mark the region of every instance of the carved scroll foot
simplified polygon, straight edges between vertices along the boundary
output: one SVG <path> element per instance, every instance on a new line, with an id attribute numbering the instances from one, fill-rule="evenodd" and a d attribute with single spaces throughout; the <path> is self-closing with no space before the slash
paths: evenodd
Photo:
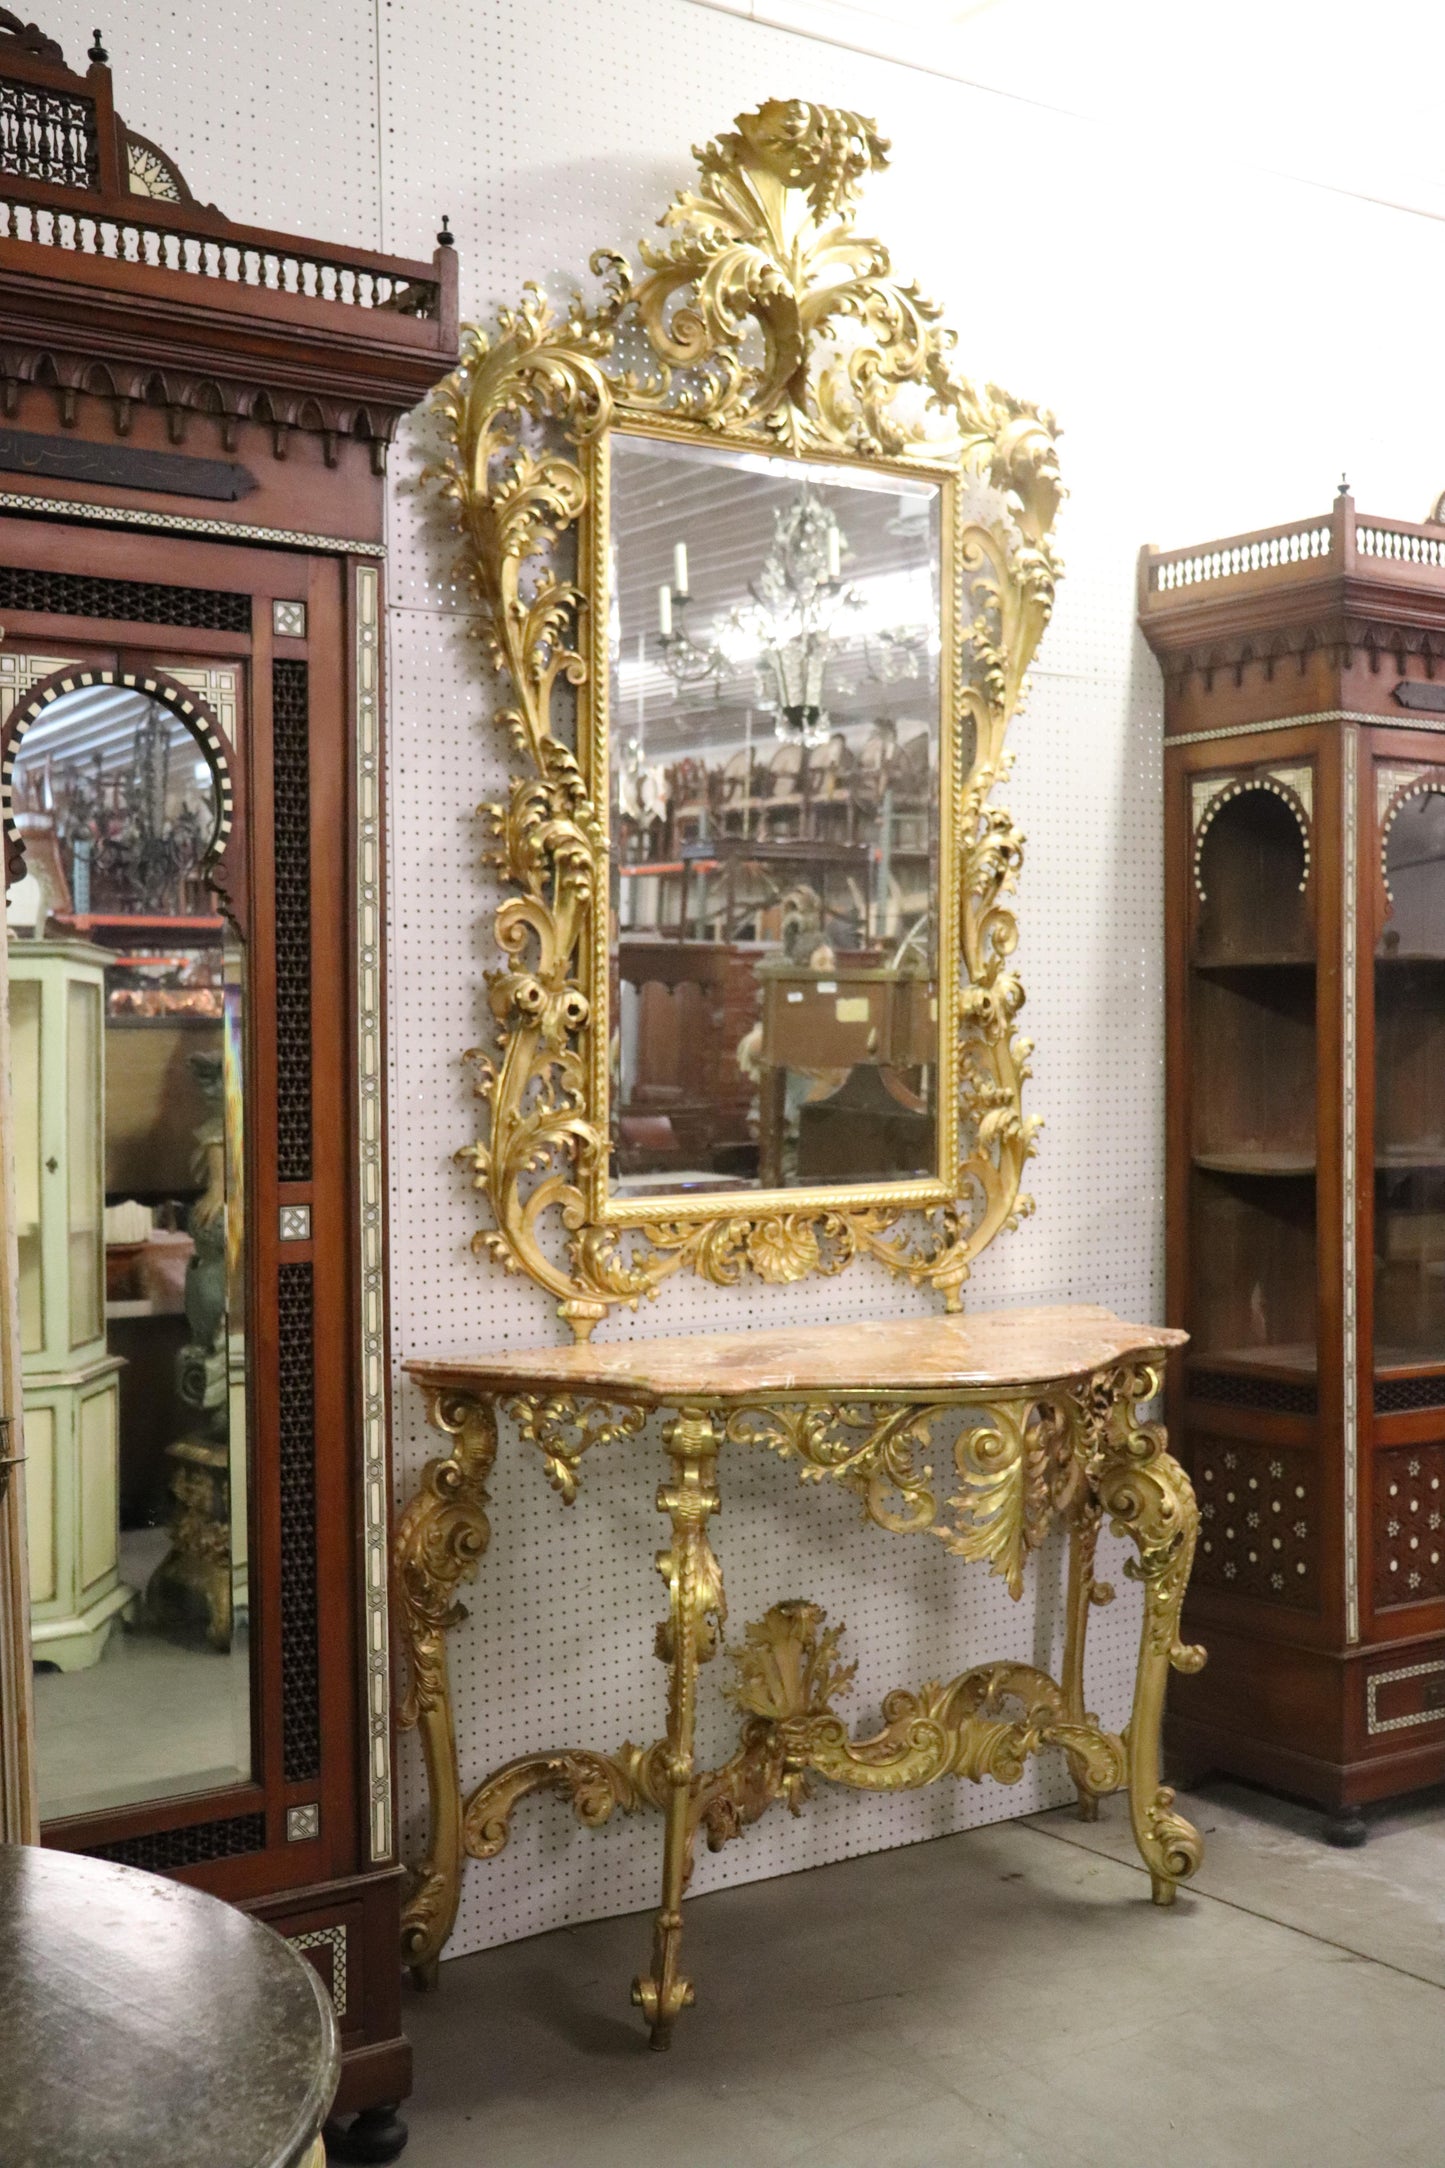
<path id="1" fill-rule="evenodd" d="M 1130 1813 L 1136 1844 L 1150 1874 L 1153 1902 L 1164 1907 L 1173 1902 L 1178 1883 L 1196 1872 L 1202 1857 L 1202 1841 L 1195 1827 L 1173 1810 L 1174 1794 L 1161 1780 L 1161 1731 L 1169 1669 L 1195 1671 L 1202 1667 L 1205 1651 L 1180 1643 L 1179 1621 L 1197 1536 L 1197 1507 L 1188 1477 L 1166 1449 L 1163 1427 L 1138 1422 L 1134 1405 L 1158 1392 L 1158 1373 L 1145 1366 L 1101 1382 L 1102 1436 L 1093 1475 L 1097 1493 L 1117 1532 L 1133 1539 L 1139 1556 L 1127 1569 L 1145 1585 L 1144 1617 L 1128 1741 Z"/>
<path id="2" fill-rule="evenodd" d="M 654 2049 L 668 2048 L 676 2015 L 694 2001 L 693 1988 L 680 1971 L 681 1901 L 690 1872 L 695 1820 L 693 1811 L 696 1704 L 699 1666 L 716 1655 L 726 1611 L 720 1568 L 707 1537 L 708 1522 L 719 1506 L 715 1472 L 720 1438 L 714 1418 L 704 1407 L 684 1406 L 663 1433 L 673 1473 L 658 1491 L 658 1510 L 669 1514 L 672 1540 L 655 1562 L 669 1592 L 669 1614 L 657 1629 L 657 1654 L 669 1667 L 668 1715 L 663 1773 L 666 1817 L 662 1899 L 654 1927 L 652 1970 L 633 1983 L 633 2002 L 645 2012 Z"/>
<path id="3" fill-rule="evenodd" d="M 462 1865 L 462 1808 L 446 1659 L 446 1634 L 466 1615 L 456 1593 L 463 1580 L 473 1577 L 490 1540 L 486 1483 L 496 1455 L 495 1413 L 489 1403 L 446 1390 L 429 1396 L 429 1417 L 434 1427 L 455 1439 L 451 1452 L 428 1463 L 396 1529 L 393 1546 L 393 1581 L 399 1634 L 409 1669 L 409 1685 L 398 1712 L 399 1725 L 419 1727 L 427 1776 L 430 1811 L 427 1846 L 402 1912 L 402 1960 L 420 1987 L 435 1986 L 437 1960 L 454 1924 L 459 1903 Z"/>

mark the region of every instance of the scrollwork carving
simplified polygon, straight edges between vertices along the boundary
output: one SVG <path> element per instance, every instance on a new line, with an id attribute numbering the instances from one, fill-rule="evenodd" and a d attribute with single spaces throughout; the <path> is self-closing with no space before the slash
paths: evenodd
<path id="1" fill-rule="evenodd" d="M 1042 1542 L 1055 1512 L 1071 1519 L 1086 1507 L 1087 1485 L 1065 1409 L 1053 1402 L 1028 1398 L 978 1404 L 966 1414 L 952 1450 L 962 1488 L 940 1508 L 929 1457 L 933 1430 L 945 1411 L 933 1403 L 810 1402 L 739 1408 L 728 1417 L 726 1435 L 734 1443 L 766 1446 L 785 1459 L 797 1459 L 804 1482 L 833 1478 L 857 1492 L 868 1517 L 890 1532 L 931 1532 L 959 1557 L 986 1562 L 1020 1598 L 1027 1555 Z"/>
<path id="2" fill-rule="evenodd" d="M 398 1707 L 398 1723 L 407 1728 L 445 1701 L 445 1634 L 467 1615 L 456 1594 L 463 1581 L 474 1578 L 490 1540 L 487 1484 L 498 1447 L 495 1420 L 490 1404 L 468 1396 L 440 1394 L 433 1396 L 430 1413 L 433 1426 L 457 1439 L 451 1452 L 426 1463 L 417 1490 L 398 1522 L 393 1541 L 394 1582 L 399 1606 L 399 1631 L 409 1667 L 408 1685 Z"/>
<path id="3" fill-rule="evenodd" d="M 635 1305 L 680 1270 L 726 1285 L 749 1273 L 779 1285 L 870 1257 L 957 1307 L 976 1256 L 1031 1207 L 1020 1186 L 1039 1123 L 1021 1110 L 1031 1044 L 1015 1028 L 1023 999 L 1010 906 L 1024 839 L 991 795 L 1009 769 L 1003 740 L 1050 609 L 1059 568 L 1049 538 L 1061 494 L 1050 415 L 956 373 L 938 307 L 893 274 L 887 250 L 852 225 L 861 182 L 886 164 L 887 145 L 863 115 L 774 99 L 698 152 L 699 180 L 663 213 L 664 240 L 643 245 L 641 276 L 611 251 L 593 257 L 603 296 L 560 313 L 532 286 L 490 338 L 474 328 L 436 405 L 447 447 L 435 474 L 458 531 L 488 653 L 507 690 L 498 716 L 525 768 L 491 814 L 505 894 L 496 928 L 506 962 L 487 978 L 496 1045 L 472 1053 L 484 1133 L 460 1154 L 490 1218 L 474 1247 L 546 1287 L 580 1338 L 616 1305 Z M 947 664 L 956 821 L 942 839 L 941 868 L 959 948 L 942 1055 L 959 1155 L 951 1196 L 913 1212 L 884 1189 L 840 1201 L 826 1190 L 801 1190 L 787 1204 L 623 1224 L 600 1214 L 606 1188 L 606 972 L 597 941 L 607 848 L 603 778 L 588 768 L 605 568 L 592 477 L 615 420 L 842 458 L 918 461 L 994 492 L 997 514 L 957 511 L 949 543 L 958 629 Z M 578 752 L 567 746 L 562 709 L 576 703 Z M 620 366 L 622 334 L 646 367 Z"/>
<path id="4" fill-rule="evenodd" d="M 1169 1669 L 1195 1673 L 1205 1664 L 1205 1650 L 1180 1641 L 1179 1622 L 1197 1537 L 1198 1511 L 1187 1474 L 1168 1452 L 1163 1425 L 1139 1420 L 1138 1406 L 1157 1397 L 1162 1379 L 1158 1365 L 1140 1362 L 1096 1377 L 1075 1402 L 1075 1429 L 1092 1488 L 1116 1533 L 1133 1540 L 1138 1555 L 1125 1568 L 1144 1588 L 1144 1617 L 1129 1734 L 1129 1776 L 1131 1815 L 1136 1843 L 1150 1870 L 1155 1902 L 1172 1903 L 1178 1882 L 1194 1873 L 1202 1857 L 1202 1839 L 1192 1825 L 1174 1810 L 1174 1793 L 1160 1781 L 1159 1736 Z"/>
<path id="5" fill-rule="evenodd" d="M 715 1851 L 780 1801 L 796 1814 L 812 1794 L 812 1778 L 882 1793 L 917 1788 L 947 1777 L 1017 1783 L 1030 1756 L 1049 1746 L 1063 1750 L 1081 1787 L 1097 1798 L 1122 1786 L 1127 1767 L 1125 1742 L 1090 1718 L 1071 1716 L 1064 1688 L 1030 1665 L 999 1663 L 969 1669 L 948 1683 L 894 1691 L 884 1699 L 882 1729 L 854 1739 L 832 1704 L 851 1687 L 856 1667 L 839 1660 L 840 1627 L 828 1627 L 822 1607 L 803 1600 L 773 1605 L 761 1621 L 747 1625 L 743 1646 L 728 1651 L 736 1673 L 727 1694 L 745 1717 L 737 1751 L 718 1768 L 689 1777 L 683 1883 L 690 1871 L 692 1840 L 700 1829 Z M 664 1738 L 643 1750 L 627 1744 L 615 1757 L 574 1750 L 527 1756 L 496 1772 L 467 1802 L 464 1823 L 466 1850 L 476 1858 L 492 1858 L 507 1842 L 512 1812 L 523 1797 L 546 1790 L 564 1797 L 585 1826 L 598 1827 L 614 1813 L 668 1808 L 670 1747 Z"/>
<path id="6" fill-rule="evenodd" d="M 902 1533 L 929 1528 L 937 1515 L 937 1500 L 931 1485 L 932 1470 L 926 1458 L 931 1423 L 937 1411 L 929 1406 L 862 1404 L 789 1404 L 738 1409 L 728 1419 L 726 1434 L 731 1443 L 766 1446 L 785 1459 L 797 1459 L 804 1482 L 833 1478 L 859 1493 L 867 1516 L 883 1527 Z"/>
<path id="7" fill-rule="evenodd" d="M 473 1577 L 490 1541 L 487 1483 L 498 1447 L 495 1414 L 489 1402 L 441 1390 L 428 1395 L 432 1426 L 456 1440 L 450 1452 L 427 1463 L 417 1490 L 396 1526 L 392 1554 L 398 1632 L 408 1669 L 407 1686 L 398 1708 L 399 1725 L 420 1727 L 432 1811 L 426 1850 L 412 1877 L 402 1912 L 402 1952 L 419 1984 L 434 1984 L 438 1958 L 454 1923 L 459 1899 L 462 1850 L 459 1781 L 450 1702 L 445 1636 L 466 1615 L 457 1593 L 462 1581 Z"/>
<path id="8" fill-rule="evenodd" d="M 579 1463 L 587 1450 L 626 1437 L 636 1436 L 645 1425 L 647 1411 L 638 1407 L 624 1407 L 558 1393 L 542 1397 L 517 1396 L 505 1404 L 523 1438 L 543 1453 L 548 1481 L 568 1505 L 576 1501 Z"/>

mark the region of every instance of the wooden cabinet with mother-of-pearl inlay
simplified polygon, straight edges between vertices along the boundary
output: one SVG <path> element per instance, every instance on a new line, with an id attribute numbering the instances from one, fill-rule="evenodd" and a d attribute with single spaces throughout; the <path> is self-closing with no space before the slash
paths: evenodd
<path id="1" fill-rule="evenodd" d="M 195 196 L 167 153 L 125 126 L 99 40 L 78 68 L 41 27 L 0 8 L 0 311 L 5 425 L 0 494 L 0 804 L 5 830 L 19 1299 L 14 1333 L 0 1320 L 0 1718 L 0 1834 L 196 1883 L 288 1936 L 330 1993 L 341 2053 L 330 2156 L 386 2160 L 402 2149 L 411 2055 L 401 2027 L 388 1595 L 389 1433 L 385 1251 L 383 662 L 386 458 L 399 421 L 457 361 L 456 253 L 445 227 L 426 257 L 402 258 L 238 224 Z"/>
<path id="2" fill-rule="evenodd" d="M 1171 1378 L 1171 1429 L 1200 1497 L 1200 1540 L 1187 1617 L 1211 1650 L 1208 1671 L 1175 1681 L 1168 1736 L 1177 1775 L 1222 1770 L 1318 1801 L 1337 1842 L 1360 1841 L 1363 1806 L 1445 1778 L 1445 524 L 1366 518 L 1343 490 L 1327 515 L 1141 559 L 1140 621 L 1165 673 L 1168 930 L 1168 1319 L 1191 1333 L 1190 1353 Z"/>

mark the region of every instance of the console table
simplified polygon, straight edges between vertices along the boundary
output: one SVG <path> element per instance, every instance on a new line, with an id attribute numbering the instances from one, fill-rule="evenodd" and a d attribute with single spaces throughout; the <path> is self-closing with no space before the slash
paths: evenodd
<path id="1" fill-rule="evenodd" d="M 1133 1830 L 1159 1905 L 1199 1866 L 1202 1842 L 1160 1781 L 1159 1740 L 1168 1669 L 1197 1670 L 1204 1651 L 1182 1645 L 1177 1630 L 1198 1527 L 1194 1495 L 1158 1424 L 1140 1420 L 1183 1333 L 1124 1323 L 1102 1308 L 1070 1307 L 590 1345 L 406 1364 L 451 1449 L 429 1463 L 396 1528 L 394 1559 L 399 1618 L 411 1672 L 400 1721 L 419 1725 L 432 1801 L 428 1845 L 403 1916 L 403 1954 L 420 1984 L 430 1984 L 456 1915 L 464 1857 L 491 1858 L 506 1844 L 513 1808 L 533 1791 L 561 1793 L 586 1825 L 650 1807 L 666 1816 L 661 1900 L 649 1968 L 632 1989 L 659 2048 L 694 1991 L 680 1969 L 681 1904 L 699 1831 L 715 1850 L 781 1799 L 796 1809 L 816 1779 L 890 1792 L 950 1777 L 1018 1781 L 1028 1756 L 1046 1746 L 1063 1751 L 1086 1816 L 1101 1796 L 1127 1784 Z M 465 1614 L 456 1596 L 489 1544 L 486 1487 L 502 1412 L 542 1456 L 551 1485 L 572 1504 L 586 1451 L 638 1433 L 661 1410 L 667 1469 L 656 1500 L 672 1531 L 656 1562 L 668 1595 L 654 1645 L 669 1674 L 665 1734 L 648 1747 L 553 1749 L 517 1758 L 462 1797 L 449 1699 L 445 1635 Z M 810 1602 L 779 1602 L 729 1650 L 742 1725 L 736 1751 L 716 1770 L 694 1766 L 694 1721 L 699 1669 L 722 1648 L 726 1609 L 721 1568 L 709 1536 L 723 1447 L 763 1446 L 857 1492 L 868 1518 L 900 1534 L 930 1533 L 961 1558 L 984 1562 L 1020 1596 L 1026 1563 L 1057 1514 L 1069 1529 L 1067 1632 L 1061 1679 L 1006 1659 L 886 1699 L 881 1731 L 855 1739 L 832 1705 L 851 1677 L 823 1611 Z M 1131 1718 L 1123 1734 L 1108 1733 L 1085 1708 L 1083 1681 L 1087 1613 L 1113 1593 L 1093 1578 L 1097 1536 L 1103 1518 L 1134 1543 L 1146 1600 Z M 941 1496 L 932 1459 L 947 1452 L 954 1472 Z"/>

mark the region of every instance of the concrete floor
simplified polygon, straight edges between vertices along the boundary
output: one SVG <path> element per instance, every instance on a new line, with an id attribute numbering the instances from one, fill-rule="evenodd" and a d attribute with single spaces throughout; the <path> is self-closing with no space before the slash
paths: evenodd
<path id="1" fill-rule="evenodd" d="M 593 1923 L 448 1963 L 436 1996 L 408 1995 L 404 2018 L 417 2052 L 406 2168 L 861 2168 L 1114 2168 L 1134 2160 L 1182 2168 L 1441 2168 L 1445 2161 L 1445 1794 L 1427 1795 L 1377 1820 L 1363 1852 L 1337 1853 L 1318 1843 L 1313 1815 L 1223 1784 L 1181 1802 L 1207 1834 L 1206 1865 L 1171 1913 L 1153 1909 L 1117 1798 L 1093 1827 L 1056 1812 L 700 1898 L 687 1908 L 686 1964 L 699 1992 L 668 2056 L 650 2054 L 626 1993 L 648 1943 L 644 1916 Z"/>

